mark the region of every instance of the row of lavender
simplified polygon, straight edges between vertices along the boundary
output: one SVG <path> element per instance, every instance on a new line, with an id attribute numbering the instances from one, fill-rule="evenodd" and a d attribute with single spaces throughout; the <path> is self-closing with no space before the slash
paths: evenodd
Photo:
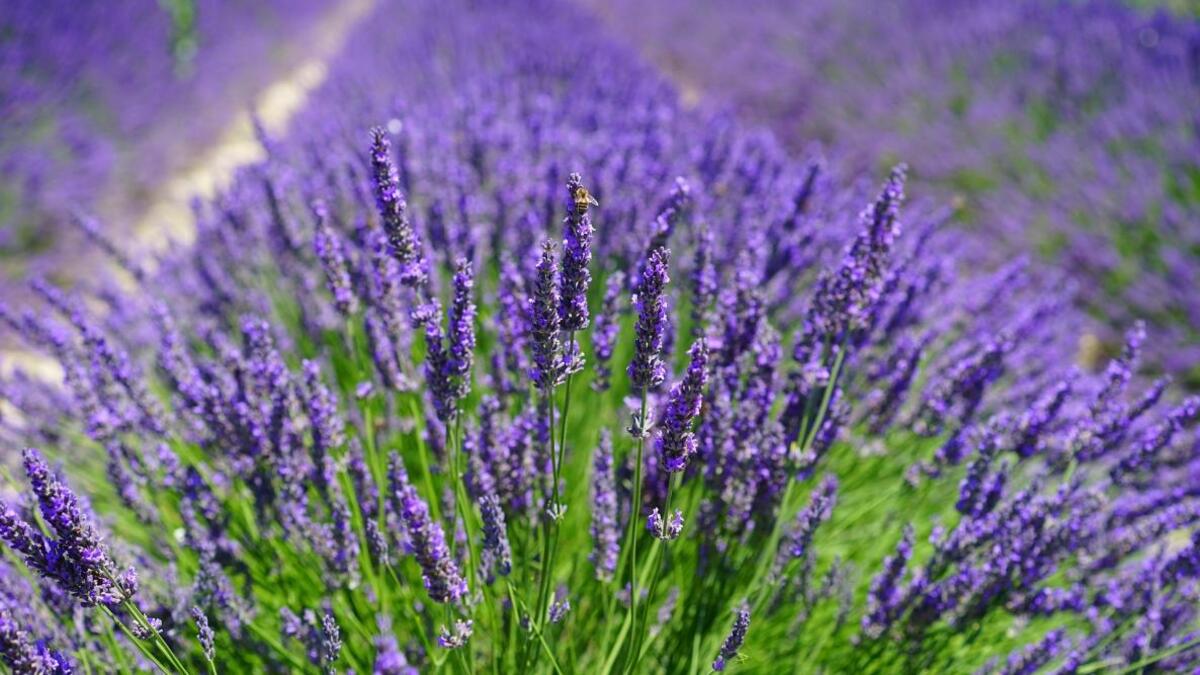
<path id="1" fill-rule="evenodd" d="M 1037 249 L 1078 277 L 1077 300 L 1114 327 L 1138 315 L 1152 320 L 1157 336 L 1151 343 L 1155 363 L 1196 383 L 1200 373 L 1200 297 L 1193 292 L 1200 279 L 1200 23 L 1195 18 L 1137 12 L 1122 2 L 1004 2 L 921 0 L 798 3 L 756 0 L 752 4 L 656 2 L 650 12 L 637 2 L 602 3 L 597 9 L 682 82 L 727 101 L 752 118 L 768 124 L 796 148 L 819 139 L 853 167 L 872 167 L 886 157 L 903 157 L 916 165 L 916 178 L 947 199 L 962 199 L 960 215 L 985 236 L 975 238 L 992 254 Z"/>
<path id="2" fill-rule="evenodd" d="M 838 670 L 1069 671 L 1101 665 L 1192 666 L 1198 545 L 1180 537 L 1200 516 L 1194 485 L 1196 400 L 1174 404 L 1164 382 L 1142 383 L 1133 375 L 1143 334 L 1135 327 L 1122 354 L 1098 377 L 1069 370 L 1081 317 L 1017 263 L 980 278 L 960 275 L 961 236 L 943 230 L 949 211 L 905 195 L 906 168 L 894 168 L 877 192 L 874 177 L 851 181 L 825 164 L 794 160 L 772 137 L 717 115 L 683 109 L 671 87 L 593 27 L 593 18 L 550 1 L 476 2 L 383 2 L 351 40 L 289 139 L 263 138 L 270 159 L 244 171 L 226 194 L 199 209 L 196 244 L 148 261 L 131 259 L 109 240 L 125 278 L 96 278 L 69 292 L 33 279 L 44 307 L 4 307 L 3 325 L 62 364 L 64 387 L 15 373 L 4 381 L 3 443 L 23 453 L 29 488 L 0 511 L 0 535 L 8 544 L 0 605 L 0 658 L 20 672 L 110 671 L 378 671 L 693 672 L 706 668 L 769 672 L 780 661 Z"/>
<path id="3" fill-rule="evenodd" d="M 0 18 L 0 117 L 5 121 L 0 137 L 0 163 L 6 182 L 0 189 L 0 260 L 7 278 L 24 269 L 54 270 L 70 253 L 68 209 L 102 210 L 127 231 L 132 207 L 142 206 L 166 173 L 188 166 L 196 151 L 211 142 L 232 116 L 250 104 L 252 96 L 290 59 L 283 52 L 286 39 L 310 30 L 329 4 L 312 0 L 273 0 L 269 2 L 215 2 L 211 1 L 82 3 L 58 0 L 17 0 L 6 3 Z"/>

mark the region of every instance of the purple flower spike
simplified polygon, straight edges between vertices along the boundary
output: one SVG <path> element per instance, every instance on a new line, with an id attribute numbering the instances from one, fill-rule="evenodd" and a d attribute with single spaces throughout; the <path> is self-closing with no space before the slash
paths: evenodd
<path id="1" fill-rule="evenodd" d="M 116 581 L 116 567 L 102 543 L 91 518 L 68 487 L 59 480 L 38 452 L 30 447 L 24 451 L 25 469 L 42 516 L 56 537 L 44 536 L 8 507 L 0 509 L 0 535 L 11 547 L 22 555 L 29 566 L 43 576 L 54 580 L 65 590 L 86 606 L 117 604 L 129 597 L 136 589 L 134 583 L 123 584 Z"/>
<path id="2" fill-rule="evenodd" d="M 640 391 L 652 389 L 661 385 L 665 378 L 665 367 L 661 357 L 667 321 L 665 287 L 669 280 L 668 272 L 670 253 L 666 247 L 660 247 L 650 252 L 634 299 L 637 310 L 635 353 L 627 371 L 634 389 Z"/>
<path id="3" fill-rule="evenodd" d="M 914 538 L 914 529 L 909 525 L 905 529 L 895 553 L 884 560 L 880 571 L 872 581 L 868 596 L 867 611 L 862 620 L 862 628 L 865 635 L 874 639 L 882 636 L 896 619 L 901 597 L 899 586 L 913 552 Z"/>
<path id="4" fill-rule="evenodd" d="M 207 616 L 201 608 L 193 606 L 191 609 L 191 615 L 196 624 L 197 630 L 197 637 L 202 647 L 203 653 L 207 661 L 213 662 L 215 657 L 215 635 L 209 623 Z"/>
<path id="5" fill-rule="evenodd" d="M 472 268 L 469 260 L 463 258 L 458 261 L 453 281 L 454 294 L 451 312 L 448 339 L 449 343 L 448 374 L 454 378 L 454 397 L 461 401 L 469 393 L 471 372 L 476 344 L 475 321 L 477 310 L 473 298 L 474 281 Z"/>
<path id="6" fill-rule="evenodd" d="M 691 360 L 683 380 L 672 387 L 661 426 L 661 434 L 658 439 L 658 450 L 662 454 L 665 468 L 670 472 L 679 472 L 685 469 L 690 458 L 696 452 L 697 441 L 692 429 L 692 423 L 701 410 L 702 399 L 708 375 L 707 370 L 709 353 L 704 338 L 693 344 L 689 352 Z"/>
<path id="7" fill-rule="evenodd" d="M 512 570 L 512 554 L 506 528 L 506 520 L 499 498 L 493 494 L 489 494 L 480 499 L 479 504 L 483 522 L 483 546 L 484 554 L 489 557 L 494 566 L 496 572 L 502 576 L 507 576 Z"/>
<path id="8" fill-rule="evenodd" d="M 684 524 L 682 510 L 676 509 L 669 520 L 664 520 L 659 510 L 656 506 L 647 517 L 647 529 L 652 535 L 661 540 L 668 541 L 678 538 L 682 532 Z"/>
<path id="9" fill-rule="evenodd" d="M 720 672 L 724 671 L 728 661 L 736 656 L 744 641 L 749 628 L 750 618 L 750 610 L 748 605 L 743 603 L 736 611 L 733 625 L 731 631 L 724 640 L 717 657 L 712 664 L 713 670 Z"/>
<path id="10" fill-rule="evenodd" d="M 611 361 L 620 327 L 619 320 L 619 299 L 624 289 L 625 275 L 619 271 L 611 274 L 607 279 L 601 309 L 597 315 L 592 335 L 592 340 L 595 362 L 595 376 L 591 385 L 594 390 L 600 392 L 606 391 L 611 385 Z"/>
<path id="11" fill-rule="evenodd" d="M 560 317 L 562 330 L 575 331 L 587 328 L 589 324 L 589 314 L 587 295 L 591 279 L 589 266 L 592 256 L 591 245 L 594 231 L 588 206 L 598 205 L 584 186 L 580 175 L 572 172 L 566 184 L 569 196 L 568 214 L 565 220 L 565 231 L 560 290 L 561 294 Z"/>
<path id="12" fill-rule="evenodd" d="M 547 241 L 543 244 L 541 259 L 537 266 L 537 276 L 530 303 L 530 332 L 534 362 L 531 375 L 536 386 L 543 391 L 549 391 L 562 382 L 566 373 L 566 369 L 560 335 L 559 296 L 555 283 L 556 269 L 553 244 Z"/>
<path id="13" fill-rule="evenodd" d="M 413 287 L 422 286 L 427 283 L 428 273 L 420 239 L 409 221 L 406 203 L 400 193 L 397 170 L 391 156 L 391 145 L 383 128 L 372 128 L 371 161 L 377 205 L 390 246 L 392 254 L 401 265 L 403 282 Z"/>
<path id="14" fill-rule="evenodd" d="M 444 649 L 456 649 L 465 646 L 473 633 L 473 622 L 470 620 L 460 620 L 455 622 L 453 631 L 442 625 L 439 635 L 437 639 L 438 645 Z"/>
<path id="15" fill-rule="evenodd" d="M 613 459 L 612 437 L 608 430 L 602 430 L 598 446 L 594 457 L 592 483 L 592 520 L 590 528 L 594 547 L 589 559 L 595 567 L 597 579 L 607 582 L 613 579 L 619 559 L 621 534 L 618 520 L 619 514 Z"/>
<path id="16" fill-rule="evenodd" d="M 449 603 L 462 598 L 468 591 L 467 583 L 460 574 L 456 564 L 450 555 L 441 526 L 432 520 L 426 503 L 410 483 L 399 457 L 393 453 L 390 458 L 389 473 L 392 491 L 391 498 L 393 507 L 404 525 L 410 541 L 412 550 L 421 568 L 425 586 L 434 602 Z"/>
<path id="17" fill-rule="evenodd" d="M 320 200 L 313 203 L 312 208 L 317 220 L 313 243 L 314 252 L 321 264 L 325 274 L 327 287 L 334 299 L 334 306 L 343 317 L 349 317 L 358 311 L 358 299 L 353 289 L 345 258 L 342 240 L 329 225 L 328 206 Z"/>
<path id="18" fill-rule="evenodd" d="M 813 537 L 818 526 L 830 517 L 837 500 L 838 481 L 834 475 L 830 474 L 825 476 L 811 497 L 809 504 L 797 514 L 793 530 L 788 535 L 784 551 L 792 558 L 803 558 L 809 551 Z"/>
<path id="19" fill-rule="evenodd" d="M 718 277 L 713 258 L 714 237 L 710 227 L 702 226 L 697 236 L 692 268 L 689 275 L 692 310 L 692 334 L 696 337 L 704 336 L 711 314 L 711 308 L 718 292 Z"/>
<path id="20" fill-rule="evenodd" d="M 8 607 L 0 606 L 0 660 L 14 673 L 31 673 L 39 675 L 48 673 L 71 672 L 59 670 L 49 659 L 45 658 L 31 634 L 19 624 Z"/>

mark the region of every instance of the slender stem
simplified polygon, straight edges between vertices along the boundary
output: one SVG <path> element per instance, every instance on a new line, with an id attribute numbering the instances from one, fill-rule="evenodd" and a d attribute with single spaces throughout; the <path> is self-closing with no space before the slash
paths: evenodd
<path id="1" fill-rule="evenodd" d="M 148 659 L 164 673 L 170 673 L 171 671 L 167 669 L 143 643 L 132 634 L 128 627 L 123 624 L 107 606 L 102 606 L 103 610 L 117 625 L 121 630 L 146 658 Z"/>
<path id="2" fill-rule="evenodd" d="M 564 516 L 560 486 L 565 456 L 565 448 L 571 399 L 573 372 L 568 371 L 565 384 L 565 399 L 560 423 L 561 427 L 557 447 L 553 444 L 555 400 L 552 389 L 549 401 L 549 424 L 551 444 L 553 506 L 554 512 L 547 524 L 548 545 L 545 549 L 543 581 L 539 594 L 538 610 L 538 619 L 541 631 L 545 628 L 551 592 L 553 572 L 557 555 L 559 536 L 559 519 Z M 568 336 L 567 347 L 574 355 L 574 331 L 569 331 Z"/>
<path id="3" fill-rule="evenodd" d="M 188 670 L 180 661 L 157 629 L 151 625 L 145 616 L 128 596 L 122 602 L 122 608 L 126 610 L 143 629 L 152 636 L 151 641 L 160 652 L 167 658 L 168 662 L 180 672 L 186 675 L 190 675 Z M 109 570 L 105 570 L 106 577 L 115 587 L 120 588 L 120 584 L 113 573 Z M 115 620 L 116 618 L 106 606 L 105 609 Z M 117 621 L 123 630 L 127 630 L 123 623 Z M 140 647 L 140 641 L 137 641 Z"/>
<path id="4" fill-rule="evenodd" d="M 471 588 L 480 589 L 477 578 L 479 556 L 473 531 L 472 515 L 464 484 L 465 476 L 463 469 L 462 436 L 461 417 L 456 417 L 452 426 L 451 449 L 451 465 L 455 507 L 457 514 L 462 520 L 467 542 L 468 566 L 468 577 Z M 474 672 L 474 651 L 467 646 L 464 657 L 469 663 L 469 672 Z M 483 601 L 487 602 L 487 597 L 485 592 Z"/>
<path id="5" fill-rule="evenodd" d="M 152 640 L 156 645 L 160 652 L 164 654 L 174 667 L 178 668 L 178 671 L 186 675 L 190 672 L 182 663 L 178 658 L 157 629 L 152 625 L 138 607 L 130 600 L 125 600 L 125 609 L 129 611 L 142 626 L 144 630 L 149 631 L 152 636 Z"/>
<path id="6" fill-rule="evenodd" d="M 429 461 L 427 445 L 421 437 L 419 429 L 415 432 L 418 448 L 418 458 L 421 466 L 428 502 L 436 520 L 441 520 L 440 507 L 440 501 L 432 479 L 431 461 Z M 421 418 L 417 398 L 413 395 L 410 399 L 410 406 L 414 423 Z"/>
<path id="7" fill-rule="evenodd" d="M 536 603 L 531 618 L 531 625 L 536 626 L 539 631 L 544 624 L 552 575 L 552 558 L 555 520 L 547 517 L 549 513 L 542 513 L 543 527 L 542 566 Z M 557 456 L 555 451 L 554 424 L 555 402 L 554 398 L 555 388 L 551 387 L 546 394 L 547 399 L 549 439 L 550 446 L 549 451 L 552 467 L 551 498 L 547 510 L 557 509 L 560 498 L 557 479 Z M 523 661 L 525 667 L 530 667 L 536 657 L 536 653 L 528 653 Z"/>
<path id="8" fill-rule="evenodd" d="M 640 426 L 636 448 L 633 491 L 633 497 L 630 512 L 628 538 L 630 554 L 630 599 L 627 620 L 630 633 L 636 633 L 636 619 L 639 594 L 638 588 L 637 543 L 641 509 L 642 493 L 646 417 L 648 402 L 648 392 L 644 389 L 641 394 L 639 418 L 636 423 Z M 618 647 L 624 641 L 625 632 L 619 638 Z"/>
<path id="9" fill-rule="evenodd" d="M 546 641 L 542 632 L 535 626 L 531 626 L 532 631 L 538 639 L 545 653 L 550 660 L 552 668 L 558 675 L 562 675 L 563 672 L 557 661 L 553 652 Z M 514 620 L 519 622 L 519 615 L 523 610 L 525 614 L 529 613 L 528 608 L 521 602 L 512 585 L 511 581 L 506 580 L 510 601 L 514 614 Z M 518 611 L 518 603 L 523 609 Z"/>
<path id="10" fill-rule="evenodd" d="M 791 511 L 791 502 L 796 482 L 789 474 L 788 482 L 779 505 L 779 510 L 764 550 L 749 588 L 756 598 L 751 604 L 754 613 L 761 611 L 766 589 L 762 582 L 769 567 L 773 561 L 786 517 Z M 802 453 L 806 453 L 815 441 L 816 436 L 824 422 L 840 373 L 844 361 L 845 349 L 840 349 L 835 357 L 829 380 L 822 395 L 821 403 L 810 425 L 808 434 L 803 438 Z"/>
<path id="11" fill-rule="evenodd" d="M 633 633 L 633 648 L 634 659 L 630 666 L 630 670 L 635 670 L 643 652 L 645 633 L 645 628 L 648 624 L 649 614 L 649 603 L 653 601 L 660 580 L 662 569 L 667 558 L 667 543 L 664 539 L 655 542 L 654 548 L 656 553 L 661 547 L 662 551 L 662 557 L 657 559 L 653 552 L 649 559 L 655 562 L 652 566 L 652 574 L 648 588 L 647 605 L 643 610 L 643 631 Z M 673 490 L 677 490 L 681 477 L 681 473 L 672 473 L 668 480 L 665 501 L 665 510 L 662 514 L 665 523 L 670 517 Z"/>

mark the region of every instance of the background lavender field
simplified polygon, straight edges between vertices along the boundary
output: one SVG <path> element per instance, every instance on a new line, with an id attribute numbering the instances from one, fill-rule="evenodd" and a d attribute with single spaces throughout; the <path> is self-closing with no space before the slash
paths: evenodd
<path id="1" fill-rule="evenodd" d="M 745 5 L 714 2 L 601 3 L 595 9 L 635 46 L 689 88 L 768 125 L 798 153 L 818 143 L 856 169 L 877 168 L 901 157 L 915 165 L 914 177 L 957 207 L 959 221 L 977 233 L 983 257 L 1038 256 L 1076 279 L 1075 300 L 1110 325 L 1124 325 L 1137 316 L 1151 321 L 1156 328 L 1151 350 L 1166 369 L 1197 383 L 1199 311 L 1195 259 L 1200 253 L 1200 148 L 1197 22 L 1187 17 L 1108 1 L 1075 3 L 891 0 L 875 3 L 755 1 Z"/>
<path id="2" fill-rule="evenodd" d="M 262 4 L 166 2 L 162 13 L 16 5 L 0 35 L 6 171 L 0 377 L 0 661 L 12 672 L 1063 673 L 1192 671 L 1200 667 L 1200 451 L 1195 278 L 1200 247 L 1200 24 L 1184 10 L 1169 14 L 1112 3 L 812 2 L 566 4 L 549 0 L 389 0 L 347 4 L 284 0 Z M 254 148 L 169 209 L 183 175 L 232 124 Z M 303 82 L 279 124 L 251 124 L 244 102 L 297 77 Z"/>
<path id="3" fill-rule="evenodd" d="M 162 190 L 166 177 L 193 164 L 206 147 L 216 142 L 223 128 L 264 86 L 303 56 L 302 45 L 330 4 L 308 0 L 277 0 L 250 2 L 83 3 L 16 0 L 6 4 L 0 23 L 0 105 L 5 127 L 0 136 L 0 161 L 6 181 L 0 191 L 0 250 L 5 282 L 30 271 L 49 273 L 80 244 L 68 222 L 73 210 L 85 212 L 126 231 Z"/>

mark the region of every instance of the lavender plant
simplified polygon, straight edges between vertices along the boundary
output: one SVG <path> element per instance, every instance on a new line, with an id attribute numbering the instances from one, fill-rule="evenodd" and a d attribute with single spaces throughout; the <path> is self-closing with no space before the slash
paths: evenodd
<path id="1" fill-rule="evenodd" d="M 23 456 L 0 510 L 0 659 L 16 672 L 779 672 L 1010 672 L 1196 668 L 1198 560 L 1196 402 L 1137 375 L 1144 330 L 1134 326 L 1121 353 L 1096 375 L 1070 367 L 1082 317 L 1034 265 L 969 271 L 950 264 L 963 245 L 940 205 L 908 187 L 905 166 L 857 181 L 785 149 L 769 134 L 681 102 L 675 90 L 571 7 L 547 0 L 494 4 L 455 1 L 382 3 L 356 32 L 292 134 L 197 213 L 196 240 L 145 261 L 114 255 L 115 277 L 64 288 L 33 278 L 39 304 L 0 305 L 5 329 L 56 361 L 62 378 L 51 382 L 17 370 L 1 379 L 0 443 Z"/>

